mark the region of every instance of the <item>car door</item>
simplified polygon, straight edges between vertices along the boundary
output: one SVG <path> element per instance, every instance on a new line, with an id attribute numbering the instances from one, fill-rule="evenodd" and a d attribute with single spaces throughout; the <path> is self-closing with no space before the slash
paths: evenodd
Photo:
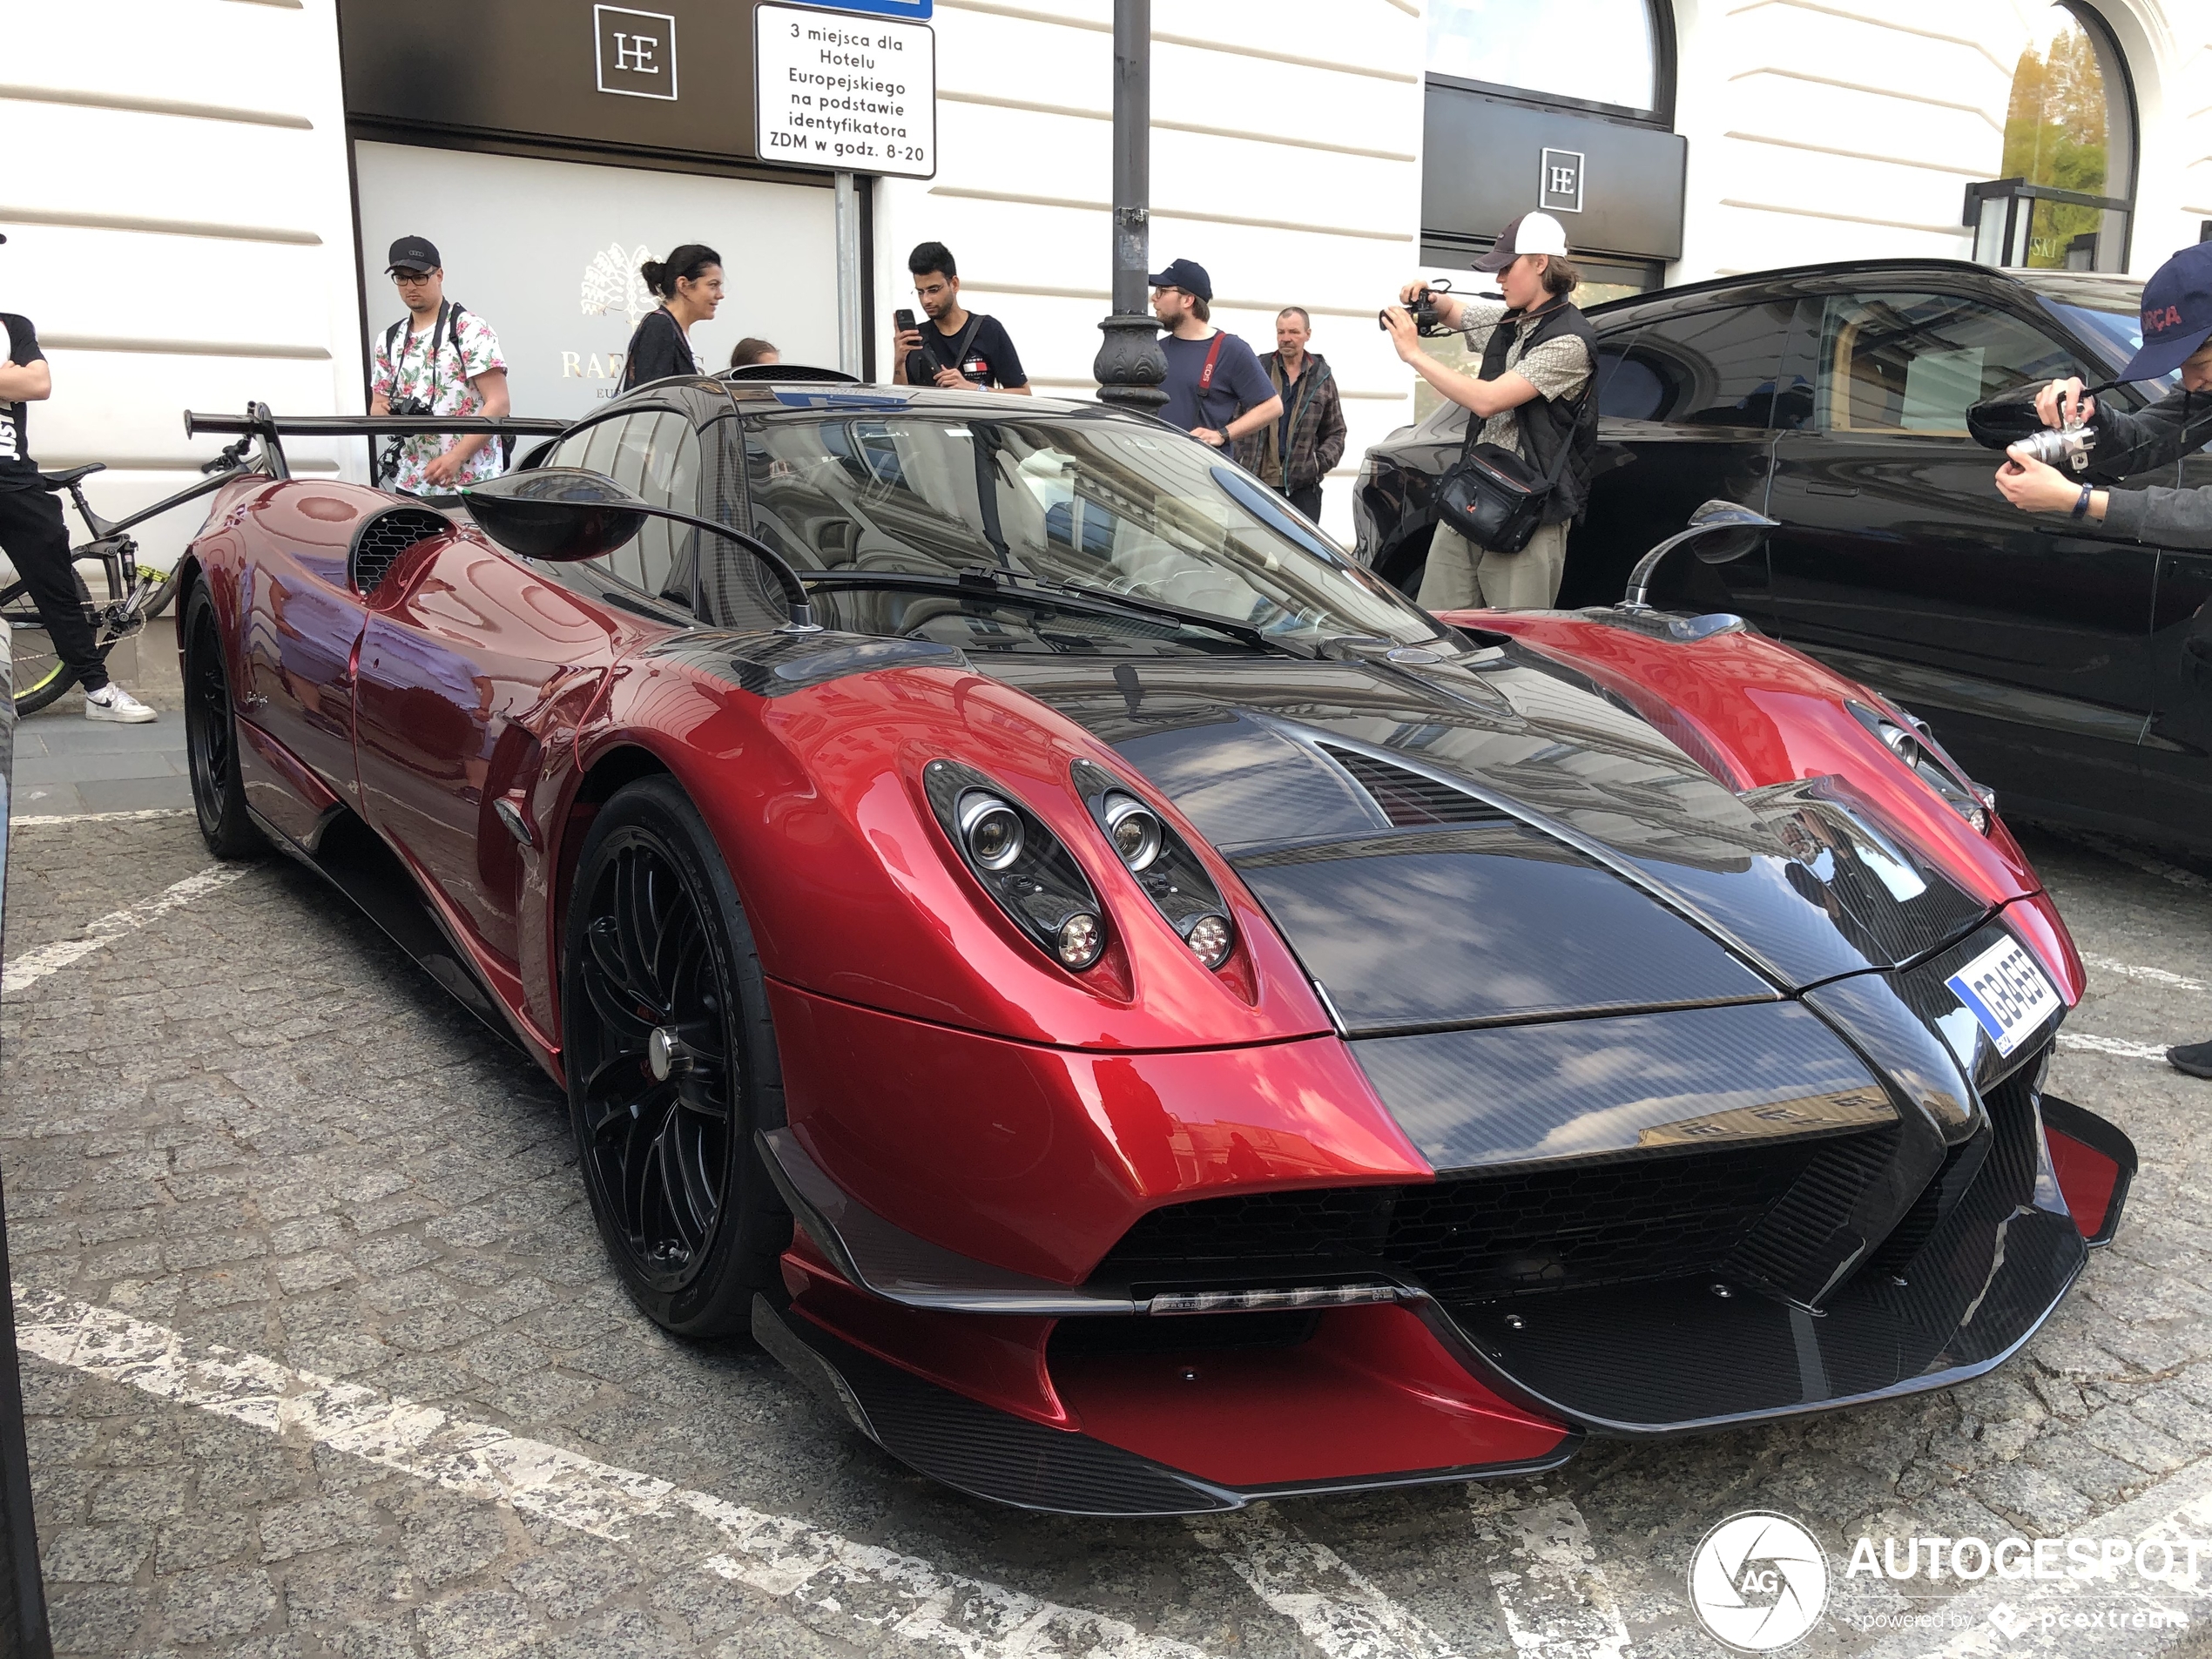
<path id="1" fill-rule="evenodd" d="M 1811 421 L 1779 439 L 1769 511 L 1782 525 L 1769 536 L 1777 629 L 1784 637 L 1902 701 L 1925 718 L 1979 780 L 2028 807 L 2077 814 L 2137 782 L 2136 747 L 2153 702 L 2148 632 L 2156 555 L 2084 520 L 2020 513 L 1999 496 L 1993 480 L 2002 458 L 1971 440 L 1965 415 L 1971 403 L 2025 384 L 2074 373 L 2101 380 L 2095 366 L 2052 333 L 1982 299 L 1926 290 L 1831 293 L 1789 374 L 1813 388 Z"/>
<path id="2" fill-rule="evenodd" d="M 2140 752 L 2141 792 L 2126 809 L 2134 823 L 2121 826 L 2147 838 L 2182 842 L 2201 850 L 2212 850 L 2212 551 L 2161 550 L 2151 637 L 2155 705 Z M 2181 464 L 2179 482 L 2182 488 L 2212 488 L 2212 456 L 2197 453 Z"/>
<path id="3" fill-rule="evenodd" d="M 1775 297 L 1675 312 L 1647 320 L 1627 341 L 1608 332 L 1600 355 L 1619 354 L 1600 385 L 1600 446 L 1587 515 L 1570 536 L 1561 605 L 1610 604 L 1621 599 L 1632 565 L 1649 548 L 1685 527 L 1693 510 L 1707 500 L 1720 499 L 1764 509 L 1777 416 L 1790 418 L 1790 405 L 1777 397 L 1777 381 L 1797 309 L 1792 299 Z M 1765 559 L 1757 553 L 1727 566 L 1711 568 L 1686 558 L 1662 569 L 1654 603 L 1706 610 L 1733 610 L 1764 627 L 1770 612 Z"/>
<path id="4" fill-rule="evenodd" d="M 374 596 L 360 654 L 356 722 L 358 764 L 366 813 L 443 894 L 487 955 L 511 967 L 521 948 L 515 927 L 522 873 L 516 821 L 534 838 L 528 786 L 551 727 L 573 719 L 617 655 L 642 634 L 660 635 L 687 622 L 691 585 L 688 563 L 679 575 L 665 523 L 650 523 L 645 534 L 590 568 L 530 565 L 472 541 L 452 543 L 405 582 L 386 582 Z M 563 441 L 553 460 L 606 472 L 650 501 L 696 512 L 698 444 L 688 415 L 648 409 L 611 418 Z M 664 590 L 681 593 L 680 604 L 659 597 Z"/>

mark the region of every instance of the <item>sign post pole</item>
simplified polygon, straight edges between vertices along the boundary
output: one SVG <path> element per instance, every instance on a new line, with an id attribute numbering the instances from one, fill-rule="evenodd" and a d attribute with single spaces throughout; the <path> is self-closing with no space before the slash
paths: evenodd
<path id="1" fill-rule="evenodd" d="M 1150 30 L 1150 0 L 1115 0 L 1115 71 L 1113 115 L 1112 313 L 1100 326 L 1105 336 L 1094 366 L 1101 401 L 1146 411 L 1164 405 L 1165 359 L 1157 340 L 1157 324 L 1148 310 L 1149 239 Z"/>
<path id="2" fill-rule="evenodd" d="M 854 172 L 841 170 L 834 174 L 836 276 L 840 370 L 860 379 L 864 374 L 864 354 L 860 185 Z"/>

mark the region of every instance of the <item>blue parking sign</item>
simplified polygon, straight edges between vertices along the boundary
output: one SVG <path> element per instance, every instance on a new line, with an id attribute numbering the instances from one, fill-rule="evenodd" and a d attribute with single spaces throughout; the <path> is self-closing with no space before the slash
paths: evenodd
<path id="1" fill-rule="evenodd" d="M 802 0 L 803 3 L 823 9 L 898 18 L 911 21 L 927 21 L 932 18 L 934 0 Z"/>

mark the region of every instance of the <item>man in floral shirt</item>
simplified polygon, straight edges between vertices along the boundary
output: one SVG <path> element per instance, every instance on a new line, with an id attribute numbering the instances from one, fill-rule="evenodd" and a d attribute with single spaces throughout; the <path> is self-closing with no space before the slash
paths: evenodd
<path id="1" fill-rule="evenodd" d="M 370 413 L 424 413 L 442 416 L 466 415 L 506 416 L 510 409 L 505 368 L 496 334 L 482 319 L 443 297 L 441 259 L 435 246 L 421 237 L 403 237 L 390 246 L 388 272 L 409 314 L 379 336 L 372 363 Z M 499 442 L 485 435 L 423 435 L 407 440 L 400 446 L 395 482 L 397 489 L 412 494 L 446 494 L 497 475 L 504 469 Z"/>

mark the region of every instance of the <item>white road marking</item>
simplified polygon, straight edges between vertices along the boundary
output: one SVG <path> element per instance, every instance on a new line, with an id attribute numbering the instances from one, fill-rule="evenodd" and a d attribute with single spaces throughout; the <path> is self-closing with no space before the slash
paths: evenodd
<path id="1" fill-rule="evenodd" d="M 2152 967 L 2128 963 L 2110 958 L 2084 954 L 2081 958 L 2084 965 L 2098 971 L 2177 989 L 2202 993 L 2212 989 L 2206 982 Z"/>
<path id="2" fill-rule="evenodd" d="M 1294 1623 L 1325 1659 L 1459 1659 L 1454 1650 L 1433 1631 L 1324 1544 L 1308 1539 L 1266 1509 L 1249 1509 L 1225 1515 L 1204 1517 L 1190 1523 L 1198 1543 L 1218 1552 L 1264 1603 Z"/>
<path id="3" fill-rule="evenodd" d="M 217 864 L 176 882 L 152 899 L 90 921 L 80 936 L 34 948 L 7 962 L 0 974 L 0 995 L 12 995 L 160 918 L 240 879 L 257 867 L 250 864 Z"/>
<path id="4" fill-rule="evenodd" d="M 2189 1551 L 2178 1541 L 2212 1534 L 2212 1461 L 2202 1460 L 2177 1471 L 2131 1501 L 2056 1536 L 2173 1542 L 2174 1577 L 2163 1582 L 2126 1576 L 2000 1581 L 1993 1575 L 1942 1600 L 1929 1596 L 1925 1575 L 1906 1587 L 1917 1611 L 1943 1611 L 1968 1621 L 1967 1627 L 1939 1642 L 1930 1632 L 1894 1632 L 1860 1656 L 1862 1659 L 1996 1659 L 1997 1656 L 2076 1656 L 2100 1651 L 2143 1659 L 2202 1636 L 2203 1602 L 2212 1561 L 2199 1562 L 2192 1576 Z M 2102 1629 L 2042 1625 L 2044 1613 L 2145 1612 L 2155 1607 L 2183 1614 L 2187 1623 L 2158 1630 L 2130 1629 L 2117 1635 L 2109 1623 Z"/>
<path id="5" fill-rule="evenodd" d="M 794 1602 L 809 1612 L 838 1611 L 841 1588 L 872 1610 L 853 1613 L 857 1635 L 884 1630 L 968 1659 L 1205 1659 L 1202 1649 L 1143 1633 L 1123 1621 L 936 1568 L 918 1558 L 856 1541 L 800 1520 L 768 1514 L 629 1469 L 605 1465 L 492 1425 L 461 1420 L 428 1405 L 293 1369 L 268 1358 L 206 1345 L 190 1351 L 179 1332 L 52 1293 L 15 1287 L 19 1350 L 60 1366 L 275 1433 L 320 1445 L 469 1498 L 504 1505 L 597 1538 L 624 1542 L 639 1524 L 694 1517 L 716 1530 L 721 1548 L 698 1561 L 702 1569 Z M 1366 1651 L 1421 1654 L 1442 1650 L 1395 1646 Z"/>
<path id="6" fill-rule="evenodd" d="M 2166 1062 L 2166 1050 L 2164 1047 L 2079 1034 L 2061 1032 L 2057 1040 L 2062 1049 L 2088 1051 L 2124 1058 Z"/>
<path id="7" fill-rule="evenodd" d="M 1518 1659 L 1627 1659 L 1631 1648 L 1623 1617 L 1598 1561 L 1584 1519 L 1570 1499 L 1563 1499 L 1510 1512 L 1503 1518 L 1513 1540 L 1514 1565 L 1492 1571 L 1491 1581 Z"/>
<path id="8" fill-rule="evenodd" d="M 34 813 L 12 816 L 10 819 L 10 828 L 85 823 L 145 820 L 192 815 L 192 808 L 168 808 L 165 809 L 139 809 L 71 813 L 43 814 Z"/>

